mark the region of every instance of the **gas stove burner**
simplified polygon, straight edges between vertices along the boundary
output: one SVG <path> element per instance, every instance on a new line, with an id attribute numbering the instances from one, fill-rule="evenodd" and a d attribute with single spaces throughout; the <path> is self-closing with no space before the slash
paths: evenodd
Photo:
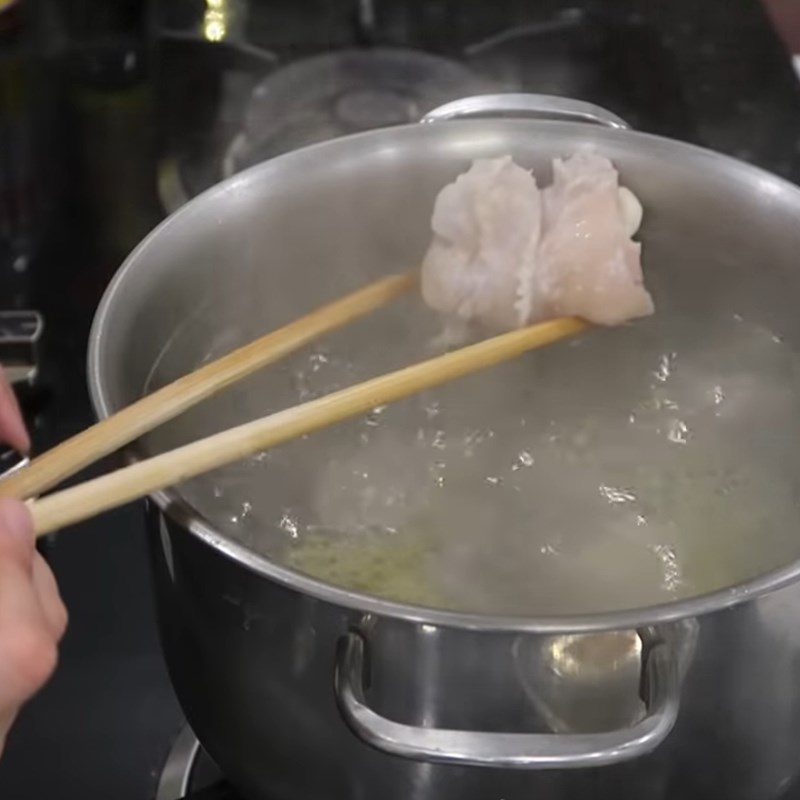
<path id="1" fill-rule="evenodd" d="M 490 86 L 462 64 L 420 51 L 403 49 L 377 48 L 376 49 L 339 51 L 298 61 L 273 73 L 255 88 L 246 111 L 244 130 L 234 139 L 224 159 L 223 172 L 226 177 L 263 160 L 300 147 L 351 133 L 417 121 L 430 110 L 453 99 L 490 90 Z"/>
<path id="2" fill-rule="evenodd" d="M 220 771 L 202 748 L 191 728 L 186 724 L 175 740 L 162 770 L 154 800 L 245 800 L 224 779 Z"/>

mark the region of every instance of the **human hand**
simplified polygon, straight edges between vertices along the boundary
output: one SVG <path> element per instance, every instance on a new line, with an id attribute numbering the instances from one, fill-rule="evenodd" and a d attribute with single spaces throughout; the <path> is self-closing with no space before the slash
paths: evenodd
<path id="1" fill-rule="evenodd" d="M 67 625 L 67 613 L 60 597 L 54 576 L 42 556 L 36 551 L 32 520 L 27 508 L 21 501 L 0 497 L 0 753 L 3 748 L 7 734 L 21 707 L 49 678 L 57 663 L 57 646 Z M 29 438 L 14 395 L 0 369 L 0 438 L 22 452 L 29 450 Z"/>
<path id="2" fill-rule="evenodd" d="M 9 444 L 21 453 L 27 453 L 30 448 L 30 441 L 16 397 L 1 367 L 0 368 L 0 441 Z"/>

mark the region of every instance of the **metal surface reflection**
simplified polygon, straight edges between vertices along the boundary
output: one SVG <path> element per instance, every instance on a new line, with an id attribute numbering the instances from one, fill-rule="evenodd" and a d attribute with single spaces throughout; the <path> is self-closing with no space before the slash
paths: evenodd
<path id="1" fill-rule="evenodd" d="M 556 732 L 594 732 L 632 725 L 644 715 L 644 704 L 639 695 L 642 654 L 642 642 L 635 630 L 605 633 L 557 636 L 543 638 L 521 637 L 515 641 L 513 649 L 516 671 L 528 697 L 549 728 Z"/>

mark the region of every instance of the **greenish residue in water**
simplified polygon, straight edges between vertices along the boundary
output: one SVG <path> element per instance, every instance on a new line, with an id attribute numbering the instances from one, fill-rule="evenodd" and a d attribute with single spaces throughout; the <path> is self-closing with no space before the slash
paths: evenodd
<path id="1" fill-rule="evenodd" d="M 411 604 L 442 606 L 446 605 L 445 599 L 432 588 L 429 573 L 430 561 L 437 551 L 433 538 L 405 533 L 400 534 L 379 533 L 346 538 L 339 535 L 323 534 L 307 535 L 286 554 L 285 563 L 290 567 L 337 586 Z"/>

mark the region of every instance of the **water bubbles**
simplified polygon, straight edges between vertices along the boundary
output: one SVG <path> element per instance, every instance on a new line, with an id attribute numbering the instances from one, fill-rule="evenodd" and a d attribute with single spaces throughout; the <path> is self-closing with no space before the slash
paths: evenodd
<path id="1" fill-rule="evenodd" d="M 380 423 L 380 419 L 383 412 L 387 409 L 387 405 L 380 405 L 372 409 L 365 417 L 365 424 L 371 427 L 377 427 Z"/>
<path id="2" fill-rule="evenodd" d="M 611 504 L 618 504 L 622 503 L 635 502 L 637 498 L 634 492 L 628 489 L 604 485 L 600 485 L 598 489 L 601 495 Z"/>
<path id="3" fill-rule="evenodd" d="M 440 403 L 437 401 L 433 401 L 424 407 L 424 412 L 428 420 L 431 420 L 438 416 L 441 412 Z"/>
<path id="4" fill-rule="evenodd" d="M 719 385 L 715 385 L 710 393 L 713 404 L 715 408 L 714 415 L 718 418 L 722 413 L 722 406 L 726 398 L 723 388 Z"/>
<path id="5" fill-rule="evenodd" d="M 674 419 L 670 421 L 667 432 L 667 439 L 671 442 L 678 444 L 685 445 L 688 441 L 690 435 L 690 431 L 686 423 L 679 419 Z"/>
<path id="6" fill-rule="evenodd" d="M 524 450 L 519 453 L 518 458 L 519 463 L 526 467 L 531 467 L 534 463 L 534 459 L 530 452 Z"/>
<path id="7" fill-rule="evenodd" d="M 657 544 L 652 546 L 651 550 L 658 558 L 662 564 L 664 585 L 668 591 L 673 592 L 681 586 L 682 582 L 682 573 L 677 556 L 673 547 L 666 544 Z"/>
<path id="8" fill-rule="evenodd" d="M 231 515 L 231 522 L 235 525 L 237 525 L 248 517 L 253 509 L 253 505 L 248 499 L 239 504 L 239 513 Z"/>
<path id="9" fill-rule="evenodd" d="M 312 398 L 313 397 L 313 393 L 309 387 L 306 379 L 305 372 L 301 370 L 297 370 L 293 375 L 293 382 L 295 391 L 300 402 L 303 402 Z"/>
<path id="10" fill-rule="evenodd" d="M 466 434 L 463 440 L 463 451 L 465 457 L 470 458 L 474 455 L 477 448 L 485 441 L 494 437 L 494 430 L 488 429 L 473 429 Z"/>
<path id="11" fill-rule="evenodd" d="M 665 383 L 671 375 L 673 371 L 677 353 L 671 352 L 660 355 L 658 368 L 652 373 L 656 380 L 662 383 Z"/>
<path id="12" fill-rule="evenodd" d="M 251 513 L 253 506 L 249 501 L 245 500 L 240 504 L 238 513 L 234 514 L 229 517 L 231 523 L 238 525 L 244 521 Z"/>
<path id="13" fill-rule="evenodd" d="M 288 510 L 284 510 L 278 522 L 278 527 L 290 535 L 291 539 L 297 539 L 299 536 L 299 523 L 296 517 Z"/>
<path id="14" fill-rule="evenodd" d="M 656 397 L 654 400 L 654 406 L 656 411 L 663 410 L 674 411 L 678 410 L 678 403 L 667 397 Z"/>
<path id="15" fill-rule="evenodd" d="M 512 471 L 517 471 L 522 468 L 528 468 L 534 465 L 535 461 L 533 455 L 527 450 L 522 450 L 517 454 L 517 458 L 511 467 Z"/>
<path id="16" fill-rule="evenodd" d="M 316 373 L 325 365 L 329 363 L 329 358 L 324 352 L 314 352 L 309 357 L 309 361 L 312 373 Z"/>
<path id="17" fill-rule="evenodd" d="M 657 603 L 715 588 L 776 558 L 773 516 L 783 522 L 800 520 L 800 479 L 785 502 L 780 494 L 783 478 L 768 467 L 784 451 L 777 437 L 786 420 L 784 398 L 795 399 L 800 373 L 789 368 L 795 357 L 775 333 L 728 311 L 709 318 L 709 330 L 672 321 L 623 352 L 603 351 L 603 337 L 588 337 L 561 350 L 489 377 L 432 390 L 397 405 L 376 407 L 357 418 L 263 453 L 196 486 L 188 499 L 220 527 L 221 534 L 293 567 L 288 555 L 317 542 L 319 577 L 348 587 L 342 564 L 374 549 L 387 571 L 362 590 L 385 596 L 388 574 L 399 597 L 421 587 L 445 594 L 443 607 L 505 613 L 563 613 Z M 425 343 L 401 337 L 396 323 L 391 338 L 364 337 L 343 348 L 339 339 L 297 354 L 271 372 L 256 403 L 231 406 L 239 414 L 280 408 L 333 391 L 412 360 Z M 756 533 L 769 539 L 763 558 L 749 545 Z M 375 578 L 372 556 L 359 566 L 358 579 Z M 707 569 L 703 559 L 721 563 L 719 570 Z M 746 565 L 733 561 L 746 552 Z"/>

